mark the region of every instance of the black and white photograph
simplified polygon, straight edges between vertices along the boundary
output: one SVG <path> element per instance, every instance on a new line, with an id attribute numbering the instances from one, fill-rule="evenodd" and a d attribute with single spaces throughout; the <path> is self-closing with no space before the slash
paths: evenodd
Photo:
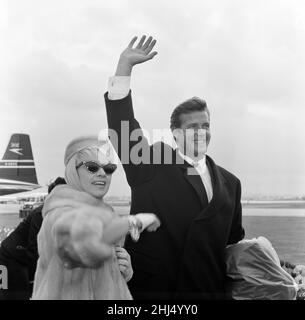
<path id="1" fill-rule="evenodd" d="M 139 317 L 147 315 L 188 317 L 199 315 L 197 305 L 204 301 L 261 300 L 305 300 L 305 40 L 305 2 L 301 0 L 180 0 L 176 1 L 102 0 L 0 0 L 0 306 L 9 300 L 92 300 L 115 301 L 103 313 L 109 317 L 128 316 Z M 124 308 L 120 301 L 129 301 L 133 307 Z"/>

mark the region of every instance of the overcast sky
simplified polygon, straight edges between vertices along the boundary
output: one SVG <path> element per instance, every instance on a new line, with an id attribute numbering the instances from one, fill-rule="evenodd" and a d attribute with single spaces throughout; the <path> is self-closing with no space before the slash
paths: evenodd
<path id="1" fill-rule="evenodd" d="M 208 152 L 216 162 L 241 178 L 244 195 L 305 195 L 305 189 L 305 89 L 305 1 L 279 0 L 256 0 L 166 1 L 120 0 L 102 1 L 86 0 L 34 1 L 0 0 L 0 152 L 4 151 L 11 134 L 20 132 L 30 134 L 39 181 L 43 185 L 64 172 L 63 157 L 65 147 L 72 138 L 85 134 L 96 133 L 107 126 L 103 95 L 107 88 L 108 77 L 113 75 L 119 55 L 134 35 L 153 35 L 157 40 L 156 49 L 159 53 L 152 61 L 136 67 L 132 81 L 133 97 L 136 116 L 144 129 L 168 128 L 171 111 L 179 102 L 193 96 L 198 96 L 206 100 L 210 109 L 212 137 Z M 109 195 L 129 195 L 129 190 L 122 168 L 114 176 Z"/>

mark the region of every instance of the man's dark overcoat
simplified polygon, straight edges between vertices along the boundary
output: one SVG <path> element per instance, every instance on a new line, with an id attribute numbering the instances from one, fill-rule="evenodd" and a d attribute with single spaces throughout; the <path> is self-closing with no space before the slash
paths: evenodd
<path id="1" fill-rule="evenodd" d="M 213 190 L 213 199 L 208 203 L 206 193 L 200 176 L 194 174 L 194 169 L 180 158 L 177 152 L 162 142 L 150 146 L 144 136 L 134 115 L 130 91 L 128 96 L 119 100 L 109 100 L 106 92 L 105 97 L 110 138 L 122 162 L 131 191 L 131 214 L 142 213 L 155 213 L 161 221 L 161 227 L 155 232 L 142 232 L 139 242 L 133 242 L 128 236 L 125 246 L 130 254 L 134 271 L 133 277 L 128 284 L 134 299 L 223 299 L 225 291 L 225 276 L 226 272 L 225 255 L 225 249 L 228 244 L 236 243 L 244 237 L 244 230 L 242 226 L 241 187 L 239 179 L 218 165 L 207 155 L 206 160 L 211 175 Z M 140 163 L 126 163 L 131 157 L 134 162 L 135 154 L 140 155 Z M 117 132 L 118 142 L 112 131 Z M 121 123 L 125 127 L 122 134 Z M 127 139 L 132 132 L 131 141 Z M 130 127 L 126 133 L 126 126 Z"/>

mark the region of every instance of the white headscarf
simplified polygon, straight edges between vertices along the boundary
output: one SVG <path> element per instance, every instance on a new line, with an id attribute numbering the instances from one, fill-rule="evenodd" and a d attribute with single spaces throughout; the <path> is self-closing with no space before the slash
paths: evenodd
<path id="1" fill-rule="evenodd" d="M 115 163 L 114 151 L 109 139 L 99 140 L 97 136 L 84 136 L 75 139 L 70 142 L 67 147 L 65 153 L 65 177 L 67 184 L 80 191 L 87 191 L 83 190 L 76 167 L 79 162 L 86 159 L 96 160 L 103 164 L 111 163 Z"/>

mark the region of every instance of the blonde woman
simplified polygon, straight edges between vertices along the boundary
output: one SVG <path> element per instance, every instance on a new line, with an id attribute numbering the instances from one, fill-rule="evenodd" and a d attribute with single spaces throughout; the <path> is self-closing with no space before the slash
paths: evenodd
<path id="1" fill-rule="evenodd" d="M 122 299 L 126 300 L 133 299 L 126 284 L 132 275 L 132 271 L 129 256 L 125 250 L 117 246 L 129 231 L 136 242 L 142 230 L 155 231 L 161 224 L 154 214 L 142 213 L 132 216 L 123 217 L 117 216 L 113 209 L 102 200 L 109 189 L 112 175 L 116 168 L 112 147 L 107 140 L 101 141 L 95 136 L 87 136 L 74 139 L 67 147 L 65 153 L 65 177 L 68 185 L 57 186 L 47 198 L 43 210 L 43 224 L 38 236 L 38 244 L 39 258 L 34 283 L 34 287 L 32 299 L 87 299 Z"/>

